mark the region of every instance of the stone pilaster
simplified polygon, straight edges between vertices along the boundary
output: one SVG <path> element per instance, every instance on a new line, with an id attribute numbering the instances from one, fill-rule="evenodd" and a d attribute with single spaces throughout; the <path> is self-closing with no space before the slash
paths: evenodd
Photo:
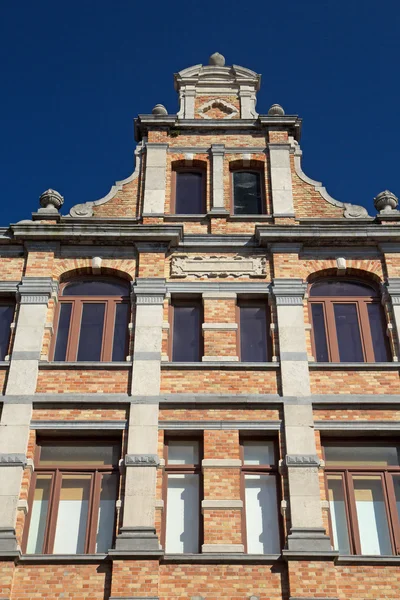
<path id="1" fill-rule="evenodd" d="M 166 178 L 167 152 L 168 144 L 156 143 L 146 143 L 146 159 L 145 182 L 143 210 L 143 215 L 160 214 L 164 214 L 165 206 Z"/>
<path id="2" fill-rule="evenodd" d="M 273 211 L 274 217 L 294 217 L 294 211 L 291 168 L 290 167 L 290 144 L 278 143 L 269 143 L 268 146 L 270 162 L 270 175 Z"/>
<path id="3" fill-rule="evenodd" d="M 387 289 L 388 293 L 392 306 L 395 324 L 396 332 L 397 348 L 400 349 L 400 278 L 392 277 L 388 279 L 387 285 Z"/>
<path id="4" fill-rule="evenodd" d="M 223 178 L 225 148 L 224 144 L 214 144 L 211 146 L 212 168 L 212 203 L 211 213 L 220 213 L 227 214 L 228 212 L 225 207 L 224 202 L 224 176 Z"/>
<path id="5" fill-rule="evenodd" d="M 160 393 L 161 350 L 163 315 L 163 303 L 166 291 L 165 280 L 156 278 L 141 278 L 136 280 L 134 291 L 136 302 L 135 341 L 132 378 L 132 396 L 136 397 L 130 408 L 127 454 L 125 458 L 126 478 L 122 528 L 116 542 L 116 550 L 124 552 L 159 552 L 160 548 L 155 529 L 155 509 L 156 471 L 159 461 L 157 454 L 158 436 L 158 402 L 153 398 Z"/>
<path id="6" fill-rule="evenodd" d="M 306 285 L 299 279 L 274 279 L 273 288 L 277 309 L 282 385 L 282 394 L 286 397 L 284 407 L 284 418 L 286 449 L 287 454 L 285 460 L 288 478 L 291 528 L 287 541 L 288 550 L 295 552 L 329 552 L 331 548 L 330 540 L 323 527 L 321 503 L 318 477 L 319 461 L 316 452 L 312 407 L 310 399 L 310 388 L 306 346 L 303 305 L 303 301 Z"/>

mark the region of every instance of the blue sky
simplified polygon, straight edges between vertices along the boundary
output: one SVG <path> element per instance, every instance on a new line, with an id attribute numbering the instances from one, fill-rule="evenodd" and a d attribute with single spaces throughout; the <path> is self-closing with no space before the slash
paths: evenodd
<path id="1" fill-rule="evenodd" d="M 207 63 L 210 54 L 217 51 L 225 55 L 227 64 L 243 65 L 262 74 L 262 86 L 258 96 L 257 111 L 265 114 L 272 103 L 281 103 L 287 114 L 299 114 L 303 119 L 303 168 L 307 175 L 323 182 L 332 196 L 339 200 L 363 205 L 374 215 L 373 197 L 385 188 L 400 196 L 399 153 L 400 125 L 399 107 L 400 85 L 400 3 L 396 0 L 300 0 L 251 2 L 220 0 L 216 2 L 183 1 L 85 0 L 3 0 L 0 4 L 1 93 L 0 98 L 0 156 L 1 226 L 26 218 L 37 209 L 39 195 L 50 186 L 65 196 L 64 215 L 73 204 L 97 199 L 105 195 L 115 181 L 127 177 L 133 170 L 133 119 L 139 113 L 150 113 L 155 103 L 164 103 L 170 113 L 177 111 L 177 98 L 173 86 L 173 73 L 193 64 Z"/>

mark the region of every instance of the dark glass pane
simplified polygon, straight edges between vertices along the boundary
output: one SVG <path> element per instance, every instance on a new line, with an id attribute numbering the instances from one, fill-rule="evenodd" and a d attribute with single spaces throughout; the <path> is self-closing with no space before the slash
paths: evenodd
<path id="1" fill-rule="evenodd" d="M 253 214 L 261 214 L 262 212 L 260 174 L 253 172 L 233 172 L 234 202 L 234 214 L 244 214 L 248 215 Z"/>
<path id="2" fill-rule="evenodd" d="M 367 305 L 372 339 L 375 360 L 378 362 L 385 362 L 391 360 L 388 344 L 388 340 L 386 335 L 382 310 L 379 304 L 375 303 L 371 303 Z"/>
<path id="3" fill-rule="evenodd" d="M 67 347 L 69 334 L 71 313 L 72 309 L 72 303 L 62 303 L 60 306 L 60 312 L 57 332 L 57 336 L 54 355 L 54 361 L 65 361 L 66 357 Z"/>
<path id="4" fill-rule="evenodd" d="M 176 214 L 201 214 L 205 212 L 205 209 L 203 199 L 203 174 L 198 172 L 187 172 L 183 171 L 176 173 L 176 191 L 175 210 Z"/>
<path id="5" fill-rule="evenodd" d="M 40 452 L 40 466 L 59 466 L 75 464 L 76 465 L 96 466 L 117 465 L 121 454 L 121 449 L 119 443 L 105 442 L 98 444 L 91 444 L 90 441 L 83 443 L 79 441 L 75 441 L 72 445 L 61 441 L 56 444 L 42 444 Z"/>
<path id="6" fill-rule="evenodd" d="M 313 329 L 316 356 L 315 358 L 317 362 L 328 362 L 329 358 L 327 345 L 326 334 L 323 304 L 311 304 L 312 313 Z"/>
<path id="7" fill-rule="evenodd" d="M 363 283 L 341 280 L 333 281 L 327 281 L 323 281 L 313 284 L 310 291 L 310 296 L 323 296 L 368 297 L 377 295 L 375 289 Z"/>
<path id="8" fill-rule="evenodd" d="M 117 304 L 116 307 L 113 344 L 112 361 L 124 361 L 126 357 L 126 346 L 128 326 L 128 310 L 129 308 L 128 304 Z"/>
<path id="9" fill-rule="evenodd" d="M 78 353 L 77 361 L 99 361 L 101 357 L 102 340 L 104 323 L 105 304 L 99 303 L 85 303 L 83 306 L 80 330 Z"/>
<path id="10" fill-rule="evenodd" d="M 72 282 L 66 285 L 63 291 L 63 296 L 129 296 L 129 290 L 127 284 L 109 281 L 98 281 L 94 280 L 92 281 L 78 281 Z"/>
<path id="11" fill-rule="evenodd" d="M 4 359 L 8 352 L 8 348 L 10 339 L 10 326 L 13 318 L 14 312 L 14 305 L 0 305 L 0 360 L 4 360 Z"/>
<path id="12" fill-rule="evenodd" d="M 334 304 L 334 310 L 340 360 L 340 362 L 364 362 L 357 312 L 356 304 Z"/>
<path id="13" fill-rule="evenodd" d="M 196 362 L 201 359 L 200 355 L 201 313 L 200 305 L 187 306 L 181 305 L 174 306 L 173 335 L 173 346 L 172 361 Z"/>
<path id="14" fill-rule="evenodd" d="M 268 338 L 267 323 L 267 311 L 266 306 L 261 305 L 244 305 L 240 307 L 240 324 L 241 362 L 265 362 L 268 360 L 267 355 L 267 342 Z"/>

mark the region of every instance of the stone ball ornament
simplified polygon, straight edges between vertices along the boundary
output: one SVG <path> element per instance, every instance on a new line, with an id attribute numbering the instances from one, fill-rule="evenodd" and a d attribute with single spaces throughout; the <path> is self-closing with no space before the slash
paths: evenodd
<path id="1" fill-rule="evenodd" d="M 377 195 L 374 199 L 374 205 L 378 212 L 383 213 L 390 212 L 397 209 L 399 201 L 397 197 L 393 193 L 388 190 L 385 190 Z"/>
<path id="2" fill-rule="evenodd" d="M 152 114 L 156 116 L 164 116 L 168 115 L 168 112 L 164 105 L 160 104 L 156 104 L 152 110 Z"/>
<path id="3" fill-rule="evenodd" d="M 49 189 L 42 193 L 39 199 L 41 209 L 48 211 L 57 211 L 57 213 L 64 203 L 64 197 L 56 191 L 52 189 Z"/>
<path id="4" fill-rule="evenodd" d="M 209 65 L 211 66 L 224 67 L 225 65 L 225 57 L 221 54 L 217 52 L 214 52 L 209 58 Z"/>
<path id="5" fill-rule="evenodd" d="M 268 111 L 268 115 L 271 116 L 284 116 L 285 114 L 285 112 L 283 108 L 278 104 L 273 104 Z"/>

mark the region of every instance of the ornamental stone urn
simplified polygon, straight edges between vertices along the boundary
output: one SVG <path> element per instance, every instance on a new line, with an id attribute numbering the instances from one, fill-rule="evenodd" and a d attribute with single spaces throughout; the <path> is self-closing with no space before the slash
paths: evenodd
<path id="1" fill-rule="evenodd" d="M 374 199 L 374 205 L 376 209 L 377 209 L 379 213 L 387 213 L 397 209 L 399 201 L 397 197 L 393 193 L 388 190 L 385 190 L 377 195 Z"/>
<path id="2" fill-rule="evenodd" d="M 40 207 L 39 212 L 58 212 L 64 202 L 64 198 L 56 191 L 52 189 L 49 189 L 42 193 L 39 200 L 41 208 Z"/>

